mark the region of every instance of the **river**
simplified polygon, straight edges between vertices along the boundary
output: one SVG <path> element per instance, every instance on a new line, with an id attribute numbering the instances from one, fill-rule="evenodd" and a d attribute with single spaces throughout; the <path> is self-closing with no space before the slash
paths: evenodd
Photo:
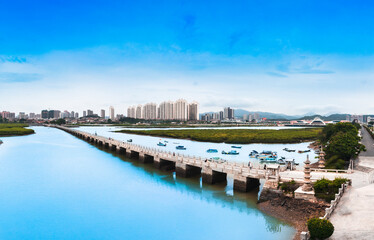
<path id="1" fill-rule="evenodd" d="M 284 157 L 287 159 L 295 159 L 295 162 L 300 164 L 298 168 L 302 168 L 303 164 L 308 154 L 312 163 L 317 155 L 313 151 L 301 154 L 297 152 L 299 150 L 307 150 L 311 142 L 307 142 L 292 144 L 232 144 L 220 143 L 200 142 L 189 140 L 147 136 L 114 132 L 123 129 L 127 129 L 129 128 L 115 127 L 106 127 L 108 126 L 99 127 L 83 126 L 75 129 L 93 134 L 97 134 L 101 136 L 110 137 L 117 140 L 124 141 L 131 139 L 133 140 L 132 144 L 138 144 L 144 146 L 177 153 L 205 158 L 209 158 L 218 157 L 228 161 L 232 161 L 244 163 L 248 163 L 250 161 L 255 164 L 259 164 L 257 159 L 248 157 L 252 150 L 261 151 L 268 150 L 277 152 L 279 157 Z M 241 153 L 238 155 L 224 155 L 220 152 L 233 150 L 232 145 L 241 146 L 241 149 L 234 149 Z M 246 127 L 252 129 L 272 129 L 277 130 L 282 129 L 295 128 L 293 127 Z M 217 153 L 207 153 L 207 149 L 212 148 L 219 150 Z M 183 145 L 187 150 L 176 150 L 176 145 Z M 160 141 L 162 142 L 167 141 L 167 145 L 164 147 L 156 145 Z M 287 152 L 282 149 L 287 148 L 295 150 L 296 152 Z M 225 128 L 218 128 L 221 129 L 232 129 L 230 126 Z M 203 130 L 207 128 L 199 128 Z M 145 129 L 151 131 L 151 129 Z"/>
<path id="2" fill-rule="evenodd" d="M 203 185 L 199 177 L 187 179 L 177 178 L 173 172 L 158 171 L 150 165 L 137 163 L 137 162 L 100 149 L 58 129 L 42 127 L 32 127 L 37 133 L 29 136 L 1 138 L 4 142 L 0 147 L 0 239 L 7 239 L 289 239 L 296 232 L 292 227 L 259 211 L 256 206 L 258 192 L 242 193 L 232 192 L 232 181 L 221 185 Z"/>

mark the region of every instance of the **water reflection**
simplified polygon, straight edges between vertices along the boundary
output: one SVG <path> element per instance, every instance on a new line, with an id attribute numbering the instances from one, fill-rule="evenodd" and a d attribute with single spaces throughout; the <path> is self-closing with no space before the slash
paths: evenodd
<path id="1" fill-rule="evenodd" d="M 34 127 L 36 134 L 28 136 L 12 138 L 3 138 L 4 143 L 0 147 L 0 213 L 0 239 L 289 239 L 295 231 L 288 225 L 262 213 L 256 206 L 258 192 L 254 191 L 248 194 L 233 192 L 231 179 L 226 184 L 209 185 L 201 184 L 201 177 L 187 178 L 176 177 L 173 171 L 159 171 L 150 164 L 143 164 L 118 154 L 97 147 L 62 131 L 52 128 Z"/>
<path id="2" fill-rule="evenodd" d="M 135 159 L 126 158 L 125 155 L 110 151 L 102 147 L 97 147 L 104 151 L 123 160 L 121 161 L 131 162 L 133 166 L 138 168 L 148 174 L 148 177 L 156 180 L 157 184 L 173 189 L 184 195 L 191 196 L 196 199 L 218 205 L 223 208 L 226 208 L 250 215 L 253 214 L 263 216 L 266 221 L 266 227 L 267 231 L 275 233 L 277 232 L 281 232 L 283 227 L 288 225 L 272 217 L 260 212 L 256 205 L 260 191 L 262 188 L 264 182 L 261 180 L 261 186 L 248 193 L 233 192 L 233 179 L 229 177 L 227 183 L 218 183 L 213 185 L 205 184 L 201 184 L 202 180 L 200 176 L 190 177 L 191 178 L 176 177 L 174 171 L 161 171 L 153 167 L 151 163 L 146 164 L 140 163 Z M 91 143 L 88 144 L 95 146 Z"/>

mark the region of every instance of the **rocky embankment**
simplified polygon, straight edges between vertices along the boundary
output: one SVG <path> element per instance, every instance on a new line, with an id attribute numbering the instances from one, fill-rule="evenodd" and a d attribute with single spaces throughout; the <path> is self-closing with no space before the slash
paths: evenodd
<path id="1" fill-rule="evenodd" d="M 325 213 L 325 209 L 330 205 L 324 202 L 317 202 L 315 203 L 286 196 L 280 191 L 274 191 L 265 190 L 261 194 L 258 204 L 259 209 L 268 214 L 291 224 L 296 228 L 297 232 L 294 239 L 299 239 L 300 233 L 302 231 L 307 231 L 307 225 L 306 227 L 307 220 L 313 217 L 322 217 Z"/>

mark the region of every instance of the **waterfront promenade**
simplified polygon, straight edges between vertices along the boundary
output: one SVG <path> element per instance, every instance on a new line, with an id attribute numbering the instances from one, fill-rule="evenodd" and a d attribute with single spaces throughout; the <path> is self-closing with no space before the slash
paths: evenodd
<path id="1" fill-rule="evenodd" d="M 360 153 L 357 166 L 355 166 L 355 171 L 352 175 L 352 187 L 344 194 L 339 203 L 330 220 L 334 225 L 335 231 L 331 239 L 337 240 L 344 239 L 352 239 L 369 240 L 374 239 L 374 208 L 373 210 L 374 201 L 374 141 L 366 129 L 362 127 L 362 142 L 368 151 Z"/>
<path id="2" fill-rule="evenodd" d="M 177 175 L 183 177 L 188 177 L 196 175 L 201 175 L 204 183 L 212 184 L 226 181 L 229 174 L 234 180 L 234 190 L 245 192 L 250 191 L 258 187 L 261 179 L 275 183 L 293 181 L 303 183 L 304 174 L 303 171 L 287 170 L 284 166 L 274 165 L 265 169 L 261 166 L 250 167 L 246 164 L 229 161 L 224 161 L 208 159 L 199 157 L 164 151 L 155 148 L 145 147 L 139 145 L 108 138 L 61 126 L 53 126 L 76 136 L 84 140 L 123 154 L 130 158 L 134 158 L 143 163 L 152 163 L 156 168 L 172 170 L 175 170 Z M 322 172 L 312 172 L 311 180 L 315 181 L 322 178 L 333 179 L 337 177 L 349 177 L 348 173 Z"/>

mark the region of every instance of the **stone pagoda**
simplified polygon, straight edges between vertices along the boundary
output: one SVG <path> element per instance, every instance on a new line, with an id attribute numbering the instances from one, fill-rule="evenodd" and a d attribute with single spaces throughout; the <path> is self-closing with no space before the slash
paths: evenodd
<path id="1" fill-rule="evenodd" d="M 305 162 L 304 163 L 304 184 L 294 191 L 296 200 L 297 199 L 301 199 L 311 201 L 316 201 L 316 199 L 314 195 L 315 193 L 311 183 L 311 170 L 310 166 L 309 155 L 307 155 L 307 158 Z"/>
<path id="2" fill-rule="evenodd" d="M 307 158 L 305 162 L 304 163 L 304 183 L 302 187 L 302 190 L 307 192 L 312 191 L 313 191 L 313 188 L 311 184 L 310 177 L 310 171 L 311 173 L 310 166 L 309 155 L 307 155 Z"/>
<path id="3" fill-rule="evenodd" d="M 325 154 L 323 150 L 323 148 L 321 145 L 321 150 L 319 155 L 318 168 L 323 169 L 321 168 L 325 168 Z"/>

